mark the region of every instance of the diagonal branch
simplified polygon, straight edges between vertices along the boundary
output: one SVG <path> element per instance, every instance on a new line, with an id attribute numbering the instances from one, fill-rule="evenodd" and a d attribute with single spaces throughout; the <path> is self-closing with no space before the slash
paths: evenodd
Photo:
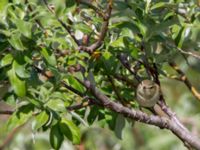
<path id="1" fill-rule="evenodd" d="M 117 74 L 112 75 L 115 77 L 113 78 L 117 78 L 116 79 L 121 81 L 125 83 L 126 85 L 131 87 L 135 89 L 136 89 L 137 85 L 135 82 L 127 77 Z"/>
<path id="2" fill-rule="evenodd" d="M 128 63 L 127 56 L 126 55 L 121 53 L 121 54 L 118 55 L 118 58 L 122 64 L 130 73 L 134 75 L 135 78 L 139 83 L 141 79 L 140 78 L 134 70 L 132 70 L 132 69 L 129 62 Z"/>
<path id="3" fill-rule="evenodd" d="M 106 35 L 108 28 L 109 22 L 110 16 L 111 18 L 112 6 L 112 2 L 113 4 L 112 0 L 109 0 L 108 5 L 107 3 L 107 8 L 104 16 L 103 19 L 104 20 L 101 28 L 99 37 L 97 41 L 88 47 L 82 46 L 79 47 L 79 50 L 82 50 L 87 52 L 90 53 L 90 54 L 101 46 L 104 39 Z"/>
<path id="4" fill-rule="evenodd" d="M 137 111 L 126 107 L 120 104 L 110 100 L 108 97 L 103 94 L 92 84 L 91 84 L 89 80 L 82 81 L 78 79 L 77 80 L 89 90 L 93 96 L 101 102 L 104 107 L 116 112 L 122 114 L 127 117 L 144 123 L 157 126 L 161 128 L 169 129 L 172 132 L 180 139 L 185 143 L 189 144 L 191 146 L 196 149 L 200 149 L 200 143 L 198 137 L 197 137 L 193 135 L 181 124 L 178 124 L 181 122 L 175 122 L 175 120 L 169 120 L 168 118 L 151 115 L 150 116 L 140 111 Z"/>
<path id="5" fill-rule="evenodd" d="M 188 79 L 183 71 L 179 68 L 175 62 L 170 62 L 169 64 L 180 76 L 180 78 L 174 78 L 176 79 L 183 82 L 188 88 L 197 99 L 200 100 L 200 94 L 197 90 L 191 83 Z"/>
<path id="6" fill-rule="evenodd" d="M 110 82 L 115 93 L 117 97 L 122 104 L 126 106 L 126 104 L 123 98 L 122 98 L 118 89 L 115 85 L 114 81 L 109 74 L 108 76 L 107 74 L 108 78 L 109 82 Z"/>
<path id="7" fill-rule="evenodd" d="M 85 5 L 94 10 L 99 16 L 104 17 L 104 15 L 99 8 L 93 5 L 89 2 L 86 0 L 76 0 L 78 4 L 79 3 L 83 5 Z"/>
<path id="8" fill-rule="evenodd" d="M 176 49 L 182 53 L 188 55 L 189 55 L 196 58 L 200 60 L 200 54 L 195 51 L 185 51 L 177 47 Z"/>

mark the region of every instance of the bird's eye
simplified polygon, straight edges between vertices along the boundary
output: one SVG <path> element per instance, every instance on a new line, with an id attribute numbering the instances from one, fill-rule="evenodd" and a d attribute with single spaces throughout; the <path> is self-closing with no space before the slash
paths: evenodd
<path id="1" fill-rule="evenodd" d="M 152 89 L 153 87 L 154 86 L 150 86 L 149 89 Z"/>

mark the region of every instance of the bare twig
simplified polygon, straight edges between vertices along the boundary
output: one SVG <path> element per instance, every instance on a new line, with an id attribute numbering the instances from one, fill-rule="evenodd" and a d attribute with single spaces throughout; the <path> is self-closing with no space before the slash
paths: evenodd
<path id="1" fill-rule="evenodd" d="M 14 111 L 10 110 L 0 110 L 0 115 L 11 115 L 15 112 Z"/>
<path id="2" fill-rule="evenodd" d="M 94 51 L 100 47 L 106 35 L 108 28 L 109 20 L 111 15 L 112 9 L 112 2 L 113 4 L 112 0 L 109 0 L 108 5 L 107 3 L 107 8 L 105 14 L 103 18 L 104 20 L 101 28 L 99 37 L 97 41 L 88 47 L 82 46 L 79 47 L 79 50 L 82 50 L 87 52 L 91 54 Z"/>
<path id="3" fill-rule="evenodd" d="M 86 95 L 83 93 L 82 93 L 74 88 L 68 85 L 63 81 L 61 81 L 61 84 L 66 88 L 76 94 L 82 97 Z"/>
<path id="4" fill-rule="evenodd" d="M 79 3 L 85 5 L 94 10 L 99 16 L 104 17 L 104 15 L 100 9 L 90 3 L 86 0 L 76 0 L 78 4 Z"/>
<path id="5" fill-rule="evenodd" d="M 70 35 L 77 45 L 80 45 L 79 42 L 75 37 L 74 32 L 73 34 L 70 28 L 70 27 L 67 26 L 62 20 L 55 16 L 58 21 Z M 55 15 L 54 10 L 53 9 L 49 7 L 48 2 L 45 0 L 43 0 L 44 3 L 48 10 L 54 15 Z"/>
<path id="6" fill-rule="evenodd" d="M 119 54 L 118 58 L 122 64 L 130 73 L 134 75 L 135 78 L 139 83 L 141 79 L 140 78 L 135 71 L 131 69 L 131 66 L 127 59 L 127 56 L 126 55 L 121 53 L 122 54 Z"/>
<path id="7" fill-rule="evenodd" d="M 44 29 L 43 25 L 41 23 L 38 19 L 35 19 L 35 21 L 41 29 Z M 33 10 L 30 4 L 29 3 L 28 8 L 32 13 Z M 25 0 L 25 3 L 28 4 L 28 0 Z M 34 17 L 36 15 L 31 16 Z"/>
<path id="8" fill-rule="evenodd" d="M 130 79 L 124 76 L 118 74 L 114 74 L 114 78 L 116 78 L 116 79 L 126 83 L 127 85 L 133 88 L 136 88 L 137 87 L 137 83 L 136 83 Z"/>
<path id="9" fill-rule="evenodd" d="M 109 82 L 110 82 L 115 93 L 120 102 L 124 105 L 126 105 L 126 104 L 121 96 L 119 91 L 115 85 L 114 81 L 113 80 L 110 76 L 111 75 L 107 75 L 108 77 Z"/>
<path id="10" fill-rule="evenodd" d="M 189 55 L 196 58 L 200 60 L 200 54 L 194 51 L 193 52 L 191 51 L 185 51 L 180 48 L 176 47 L 176 49 L 180 51 L 180 52 L 184 54 Z"/>
<path id="11" fill-rule="evenodd" d="M 181 76 L 178 78 L 174 77 L 176 78 L 173 78 L 183 82 L 197 99 L 200 100 L 200 94 L 197 90 L 190 82 L 183 71 L 179 68 L 175 62 L 170 62 L 169 64 L 175 71 L 176 69 L 176 72 Z"/>
<path id="12" fill-rule="evenodd" d="M 11 142 L 14 137 L 17 133 L 25 124 L 22 125 L 17 127 L 12 130 L 5 139 L 2 144 L 1 146 L 0 144 L 0 150 L 2 150 L 8 146 Z"/>
<path id="13" fill-rule="evenodd" d="M 94 101 L 90 100 L 89 101 L 83 102 L 79 104 L 75 104 L 67 107 L 68 112 L 69 111 L 76 110 L 90 106 L 95 104 Z"/>

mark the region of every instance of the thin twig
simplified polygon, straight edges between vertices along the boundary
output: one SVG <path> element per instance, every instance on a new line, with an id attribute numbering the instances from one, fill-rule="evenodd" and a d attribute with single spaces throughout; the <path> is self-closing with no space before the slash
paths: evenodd
<path id="1" fill-rule="evenodd" d="M 68 85 L 63 81 L 61 81 L 61 84 L 66 88 L 76 94 L 82 97 L 86 95 L 85 94 L 79 91 L 72 87 Z"/>
<path id="2" fill-rule="evenodd" d="M 14 111 L 10 110 L 0 110 L 0 115 L 11 115 L 15 112 Z"/>
<path id="3" fill-rule="evenodd" d="M 77 45 L 80 45 L 79 42 L 75 37 L 74 33 L 72 33 L 70 27 L 69 27 L 60 19 L 56 16 L 54 10 L 52 10 L 49 6 L 47 1 L 45 0 L 43 0 L 44 3 L 48 10 L 55 16 L 58 21 L 70 35 Z"/>
<path id="4" fill-rule="evenodd" d="M 21 125 L 13 129 L 8 135 L 3 142 L 1 146 L 0 144 L 0 150 L 2 150 L 8 146 L 11 142 L 14 137 L 17 133 L 25 124 Z"/>
<path id="5" fill-rule="evenodd" d="M 107 3 L 107 8 L 105 14 L 103 18 L 104 20 L 102 25 L 101 28 L 99 37 L 97 41 L 88 47 L 83 46 L 79 46 L 79 50 L 82 50 L 87 52 L 91 54 L 102 45 L 102 43 L 106 35 L 108 28 L 109 20 L 111 16 L 112 8 L 112 0 L 109 0 L 108 5 Z"/>
<path id="6" fill-rule="evenodd" d="M 130 73 L 134 75 L 135 79 L 139 82 L 142 80 L 140 78 L 135 71 L 131 69 L 131 66 L 127 59 L 127 56 L 126 55 L 121 53 L 121 54 L 118 55 L 118 58 L 122 64 Z"/>
<path id="7" fill-rule="evenodd" d="M 41 29 L 44 29 L 43 25 L 41 24 L 40 20 L 36 19 L 35 20 L 35 21 Z M 32 13 L 33 10 L 30 4 L 29 3 L 28 8 Z M 25 0 L 25 3 L 28 4 L 28 0 Z M 35 15 L 32 16 L 32 17 L 33 18 Z"/>
<path id="8" fill-rule="evenodd" d="M 99 16 L 104 17 L 104 15 L 100 9 L 90 3 L 86 0 L 76 0 L 78 4 L 79 3 L 85 5 L 94 10 Z"/>
<path id="9" fill-rule="evenodd" d="M 115 85 L 114 81 L 113 80 L 110 76 L 111 75 L 107 75 L 108 77 L 109 82 L 110 82 L 115 93 L 120 102 L 124 105 L 126 105 L 126 104 L 121 96 L 119 91 Z"/>
<path id="10" fill-rule="evenodd" d="M 180 48 L 176 47 L 176 49 L 180 51 L 180 52 L 184 54 L 189 55 L 196 58 L 200 60 L 200 54 L 198 54 L 198 53 L 194 51 L 195 52 L 189 51 L 185 51 Z"/>
<path id="11" fill-rule="evenodd" d="M 176 79 L 183 82 L 188 88 L 197 99 L 200 100 L 200 94 L 197 90 L 191 83 L 188 79 L 184 72 L 179 68 L 175 62 L 170 62 L 169 65 L 181 76 L 178 78 L 175 77 L 175 79 Z"/>
<path id="12" fill-rule="evenodd" d="M 95 101 L 88 98 L 88 101 L 80 103 L 81 104 L 75 104 L 67 107 L 67 110 L 70 111 L 81 109 L 95 104 L 97 103 L 93 102 Z"/>
<path id="13" fill-rule="evenodd" d="M 124 76 L 118 74 L 114 74 L 113 77 L 116 78 L 116 79 L 126 83 L 127 85 L 133 88 L 136 88 L 137 86 L 137 84 L 132 80 Z"/>

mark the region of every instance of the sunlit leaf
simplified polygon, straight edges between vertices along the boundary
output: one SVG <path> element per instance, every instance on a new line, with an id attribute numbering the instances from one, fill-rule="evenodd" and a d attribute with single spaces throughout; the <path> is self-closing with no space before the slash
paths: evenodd
<path id="1" fill-rule="evenodd" d="M 10 54 L 8 54 L 6 55 L 2 58 L 0 65 L 3 66 L 1 67 L 11 64 L 13 60 L 13 56 Z"/>
<path id="2" fill-rule="evenodd" d="M 25 81 L 21 79 L 16 75 L 16 70 L 15 72 L 14 65 L 7 73 L 8 76 L 13 89 L 16 94 L 21 97 L 25 96 L 26 92 L 26 85 Z"/>
<path id="3" fill-rule="evenodd" d="M 21 40 L 21 38 L 20 34 L 12 34 L 10 39 L 8 39 L 9 43 L 17 50 L 21 51 L 25 50 L 25 48 Z"/>
<path id="4" fill-rule="evenodd" d="M 32 30 L 32 24 L 29 22 L 24 21 L 20 19 L 17 19 L 16 22 L 16 24 L 20 32 L 25 36 L 29 38 L 31 38 L 32 34 L 31 28 Z"/>
<path id="5" fill-rule="evenodd" d="M 21 106 L 9 119 L 7 123 L 7 130 L 10 131 L 15 128 L 19 126 L 24 124 L 25 123 L 32 117 L 33 107 L 32 105 L 23 105 L 25 106 Z"/>
<path id="6" fill-rule="evenodd" d="M 14 60 L 13 65 L 15 71 L 18 76 L 22 78 L 29 78 L 30 76 L 29 72 L 25 69 L 25 65 L 22 65 L 18 63 L 18 62 Z"/>
<path id="7" fill-rule="evenodd" d="M 78 127 L 71 121 L 66 119 L 62 119 L 60 123 L 60 127 L 61 131 L 69 140 L 73 142 L 73 144 L 79 144 L 80 142 L 80 131 Z"/>
<path id="8" fill-rule="evenodd" d="M 45 59 L 50 65 L 55 66 L 56 64 L 56 59 L 54 54 L 47 49 L 46 48 L 42 48 L 41 51 L 41 53 Z"/>
<path id="9" fill-rule="evenodd" d="M 33 127 L 33 130 L 38 130 L 40 128 L 48 121 L 49 117 L 49 115 L 45 112 L 47 111 L 43 111 L 39 113 L 35 118 L 35 123 Z"/>

